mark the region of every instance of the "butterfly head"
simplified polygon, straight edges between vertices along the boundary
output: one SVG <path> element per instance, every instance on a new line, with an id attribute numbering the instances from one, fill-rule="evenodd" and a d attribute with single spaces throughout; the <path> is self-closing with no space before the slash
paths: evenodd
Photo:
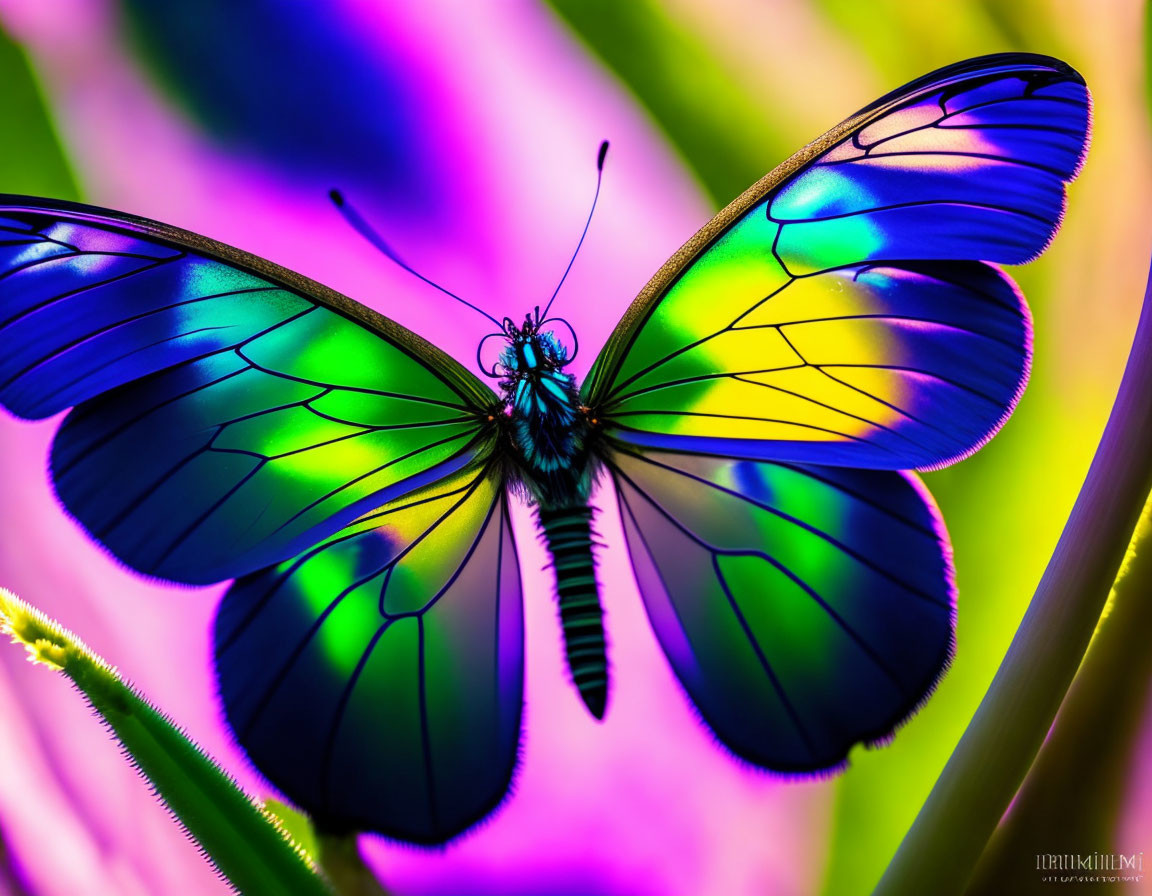
<path id="1" fill-rule="evenodd" d="M 575 358 L 579 346 L 571 326 L 561 318 L 542 319 L 538 306 L 518 324 L 511 317 L 505 317 L 501 324 L 501 330 L 490 334 L 481 341 L 477 355 L 478 365 L 487 376 L 501 381 L 500 385 L 506 392 L 520 381 L 536 382 L 558 374 Z M 494 360 L 484 347 L 494 338 L 502 343 Z M 557 325 L 567 328 L 570 334 L 570 340 L 561 340 L 555 331 Z M 486 353 L 489 360 L 482 359 Z"/>
<path id="2" fill-rule="evenodd" d="M 571 361 L 568 350 L 556 336 L 553 330 L 544 327 L 552 321 L 540 322 L 538 308 L 535 314 L 526 315 L 522 324 L 517 326 L 512 319 L 506 317 L 503 322 L 503 334 L 507 340 L 496 367 L 504 377 L 520 378 L 524 377 L 537 378 L 559 371 Z"/>

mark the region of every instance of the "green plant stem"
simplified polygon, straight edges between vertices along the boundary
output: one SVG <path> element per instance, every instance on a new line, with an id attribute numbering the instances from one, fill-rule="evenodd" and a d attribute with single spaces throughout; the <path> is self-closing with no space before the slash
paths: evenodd
<path id="1" fill-rule="evenodd" d="M 1136 750 L 1152 681 L 1152 652 L 1148 648 L 1148 636 L 1152 629 L 1152 547 L 1149 528 L 1152 505 L 1148 503 L 1133 543 L 1127 570 L 1117 579 L 1109 606 L 1051 730 L 1012 805 L 980 859 L 967 896 L 997 896 L 1005 892 L 1024 893 L 1040 885 L 1035 867 L 1036 854 L 1077 854 L 1139 851 L 1140 845 L 1118 843 L 1115 839 L 1119 812 L 1123 804 L 1126 779 Z"/>
<path id="2" fill-rule="evenodd" d="M 340 896 L 389 896 L 388 892 L 380 883 L 364 862 L 359 851 L 356 835 L 335 835 L 318 833 L 316 839 L 319 854 L 318 860 L 326 876 Z"/>
<path id="3" fill-rule="evenodd" d="M 237 785 L 165 716 L 122 680 L 117 672 L 65 629 L 4 589 L 0 589 L 0 629 L 24 644 L 31 660 L 63 672 L 76 686 L 124 748 L 126 757 L 148 781 L 158 796 L 222 875 L 244 896 L 332 896 L 329 888 L 272 818 L 255 805 Z"/>
<path id="4" fill-rule="evenodd" d="M 1045 737 L 1083 657 L 1152 483 L 1152 284 L 1151 280 L 1119 392 L 1081 491 L 1031 603 L 992 684 L 875 891 L 876 896 L 946 896 L 963 892 L 991 835 L 1024 778 Z"/>

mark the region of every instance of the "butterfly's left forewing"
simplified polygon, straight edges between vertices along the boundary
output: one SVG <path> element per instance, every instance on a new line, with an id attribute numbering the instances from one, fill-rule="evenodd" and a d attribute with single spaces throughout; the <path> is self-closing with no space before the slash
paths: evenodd
<path id="1" fill-rule="evenodd" d="M 441 843 L 486 815 L 506 793 L 517 756 L 522 696 L 523 644 L 520 580 L 503 488 L 492 470 L 474 466 L 373 511 L 291 560 L 237 581 L 224 597 L 216 622 L 216 665 L 223 705 L 237 737 L 264 774 L 324 826 L 372 830 L 414 842 Z"/>
<path id="2" fill-rule="evenodd" d="M 167 579 L 202 584 L 242 575 L 289 557 L 375 506 L 458 470 L 493 448 L 484 426 L 496 396 L 460 364 L 401 327 L 322 286 L 249 254 L 174 228 L 110 211 L 26 197 L 0 197 L 0 403 L 19 415 L 39 419 L 74 405 L 53 443 L 51 469 L 58 496 L 90 533 L 132 568 Z"/>

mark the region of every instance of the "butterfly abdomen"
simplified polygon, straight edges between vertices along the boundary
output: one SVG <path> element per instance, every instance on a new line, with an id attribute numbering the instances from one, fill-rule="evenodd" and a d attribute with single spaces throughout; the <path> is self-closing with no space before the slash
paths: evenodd
<path id="1" fill-rule="evenodd" d="M 539 507 L 537 514 L 552 561 L 555 574 L 559 609 L 567 660 L 572 679 L 589 711 L 598 719 L 603 717 L 607 701 L 608 675 L 602 610 L 596 581 L 591 522 L 592 510 L 587 504 L 554 509 Z"/>

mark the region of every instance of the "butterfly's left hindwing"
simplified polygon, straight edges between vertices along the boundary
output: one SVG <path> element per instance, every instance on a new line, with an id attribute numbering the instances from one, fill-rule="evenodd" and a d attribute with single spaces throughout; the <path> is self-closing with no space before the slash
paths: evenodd
<path id="1" fill-rule="evenodd" d="M 953 638 L 953 596 L 951 556 L 940 516 L 913 474 L 722 459 L 622 448 L 613 454 L 612 469 L 628 546 L 649 619 L 676 674 L 704 720 L 728 748 L 746 760 L 777 771 L 809 772 L 838 766 L 855 743 L 883 739 L 925 698 L 949 660 Z"/>
<path id="2" fill-rule="evenodd" d="M 207 583 L 242 575 L 291 556 L 371 508 L 459 469 L 492 449 L 483 429 L 495 395 L 454 360 L 390 321 L 321 286 L 248 254 L 172 228 L 108 211 L 24 197 L 0 197 L 0 403 L 22 417 L 45 417 L 75 404 L 52 445 L 52 472 L 58 495 L 72 514 L 122 561 L 143 572 L 179 582 Z"/>
<path id="3" fill-rule="evenodd" d="M 226 714 L 239 740 L 263 773 L 325 827 L 372 830 L 414 842 L 440 843 L 463 831 L 490 811 L 506 793 L 517 757 L 522 697 L 523 641 L 520 581 L 504 493 L 497 476 L 475 466 L 373 511 L 290 561 L 237 581 L 225 596 L 216 622 L 216 667 Z"/>

